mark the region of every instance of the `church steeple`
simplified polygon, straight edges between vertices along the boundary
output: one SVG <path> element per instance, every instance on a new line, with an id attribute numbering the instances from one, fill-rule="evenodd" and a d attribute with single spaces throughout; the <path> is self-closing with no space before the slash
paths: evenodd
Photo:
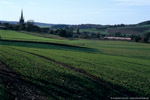
<path id="1" fill-rule="evenodd" d="M 21 12 L 21 19 L 24 20 L 23 15 L 23 9 Z"/>
<path id="2" fill-rule="evenodd" d="M 23 11 L 22 9 L 21 13 L 21 17 L 20 20 L 19 24 L 20 22 L 20 25 L 23 25 L 24 23 Z"/>

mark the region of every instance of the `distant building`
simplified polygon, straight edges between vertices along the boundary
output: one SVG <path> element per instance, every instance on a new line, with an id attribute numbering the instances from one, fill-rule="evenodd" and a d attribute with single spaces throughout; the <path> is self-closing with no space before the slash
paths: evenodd
<path id="1" fill-rule="evenodd" d="M 104 37 L 104 39 L 113 40 L 125 40 L 130 41 L 131 39 L 132 38 L 120 37 Z"/>
<path id="2" fill-rule="evenodd" d="M 23 9 L 21 12 L 21 15 L 19 23 L 20 26 L 24 26 L 25 23 L 24 22 Z"/>

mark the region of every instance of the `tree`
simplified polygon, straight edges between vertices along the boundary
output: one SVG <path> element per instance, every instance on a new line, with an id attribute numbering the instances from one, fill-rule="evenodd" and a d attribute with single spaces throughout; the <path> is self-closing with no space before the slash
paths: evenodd
<path id="1" fill-rule="evenodd" d="M 28 31 L 41 32 L 41 28 L 35 25 L 34 26 L 34 21 L 27 21 L 26 28 L 27 32 Z"/>
<path id="2" fill-rule="evenodd" d="M 120 37 L 122 35 L 120 34 L 122 33 L 118 32 L 116 34 L 115 32 L 115 37 Z"/>
<path id="3" fill-rule="evenodd" d="M 67 33 L 65 29 L 61 29 L 59 32 L 59 36 L 66 37 L 67 37 L 67 34 L 65 33 Z"/>
<path id="4" fill-rule="evenodd" d="M 52 34 L 54 34 L 54 30 L 52 28 L 49 33 Z"/>
<path id="5" fill-rule="evenodd" d="M 3 23 L 4 27 L 7 29 L 9 29 L 9 23 Z"/>
<path id="6" fill-rule="evenodd" d="M 150 36 L 150 32 L 146 32 L 144 35 L 144 42 L 147 43 L 149 42 Z"/>
<path id="7" fill-rule="evenodd" d="M 54 29 L 54 34 L 57 35 L 59 35 L 60 31 L 60 29 L 56 29 L 55 31 Z"/>
<path id="8" fill-rule="evenodd" d="M 131 36 L 131 40 L 134 40 L 134 35 L 132 34 Z"/>
<path id="9" fill-rule="evenodd" d="M 77 34 L 80 34 L 80 30 L 81 29 L 77 28 Z"/>
<path id="10" fill-rule="evenodd" d="M 19 25 L 15 25 L 14 28 L 14 30 L 17 30 L 15 31 L 19 30 L 20 26 Z"/>
<path id="11" fill-rule="evenodd" d="M 135 36 L 135 41 L 138 42 L 142 39 L 141 38 L 138 34 L 138 36 Z"/>

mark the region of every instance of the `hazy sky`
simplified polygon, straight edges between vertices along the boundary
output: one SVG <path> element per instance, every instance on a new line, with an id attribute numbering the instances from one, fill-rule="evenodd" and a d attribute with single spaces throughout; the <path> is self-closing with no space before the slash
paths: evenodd
<path id="1" fill-rule="evenodd" d="M 26 21 L 29 20 L 33 20 L 37 22 L 41 22 L 59 24 L 85 24 L 89 23 L 98 24 L 119 24 L 123 23 L 128 24 L 132 24 L 137 23 L 143 21 L 150 20 L 150 0 L 23 0 L 0 0 L 0 20 L 18 21 L 20 16 L 21 10 L 22 8 L 24 11 L 24 16 Z"/>

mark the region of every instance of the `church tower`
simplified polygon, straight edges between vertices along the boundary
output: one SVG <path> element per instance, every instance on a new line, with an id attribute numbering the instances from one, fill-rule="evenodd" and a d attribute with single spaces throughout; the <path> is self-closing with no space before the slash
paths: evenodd
<path id="1" fill-rule="evenodd" d="M 21 12 L 21 17 L 19 23 L 21 26 L 24 25 L 24 20 L 23 13 L 23 9 Z"/>

